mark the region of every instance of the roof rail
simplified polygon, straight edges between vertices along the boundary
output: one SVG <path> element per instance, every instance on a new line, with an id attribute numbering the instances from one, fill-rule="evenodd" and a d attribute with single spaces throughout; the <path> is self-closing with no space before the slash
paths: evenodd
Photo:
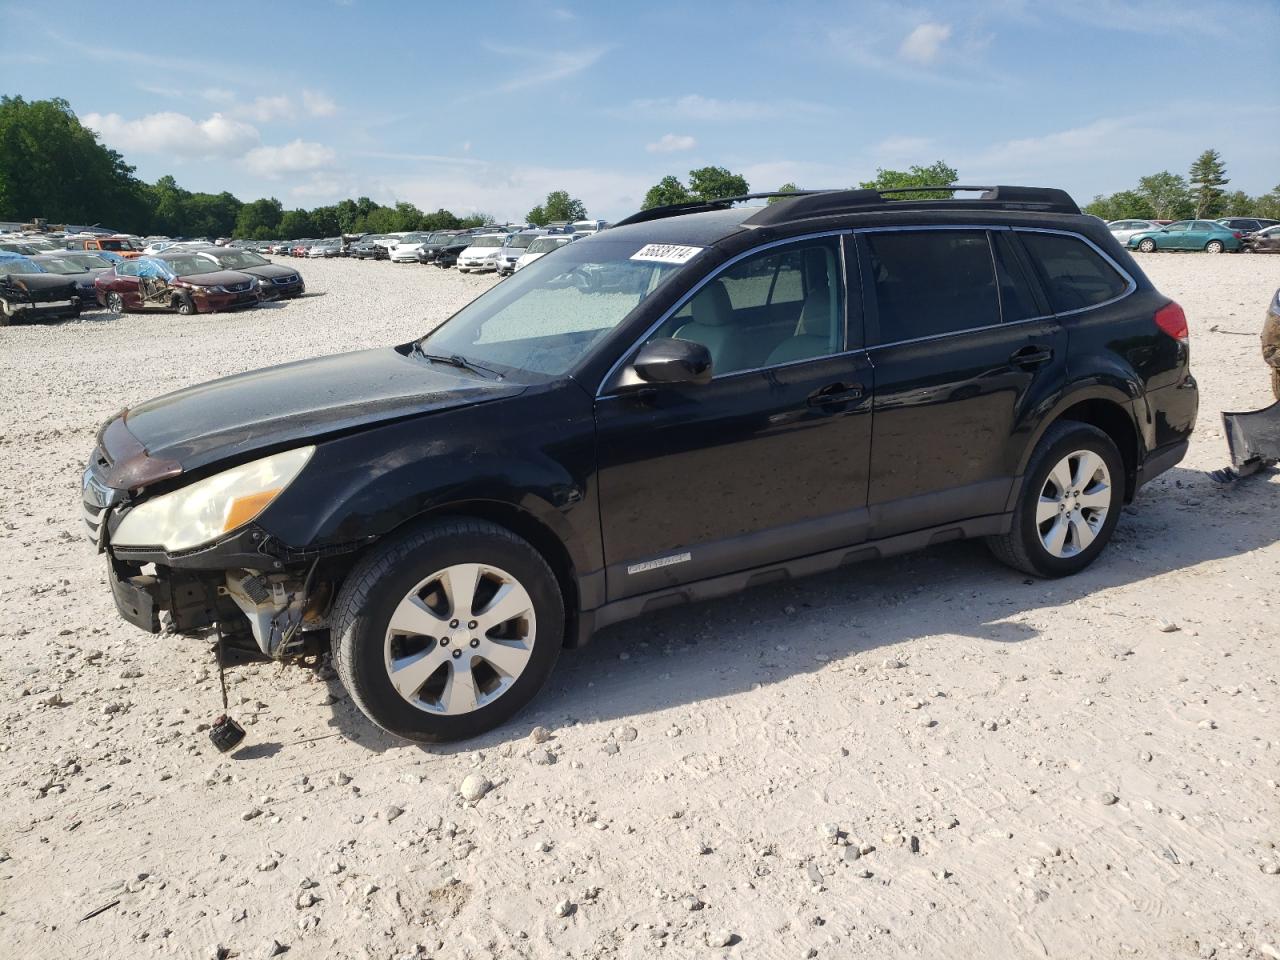
<path id="1" fill-rule="evenodd" d="M 779 198 L 780 202 L 763 207 L 743 222 L 757 226 L 769 225 L 791 221 L 892 207 L 896 209 L 991 209 L 1022 210 L 1077 215 L 1082 212 L 1067 191 L 1055 188 L 1011 186 L 973 186 L 950 184 L 946 185 L 876 189 L 776 191 L 666 205 L 640 211 L 618 222 L 615 227 L 646 222 L 686 214 L 725 209 L 735 203 L 756 199 Z M 979 196 L 919 199 L 895 199 L 900 195 L 946 192 L 955 191 L 979 192 Z"/>
<path id="2" fill-rule="evenodd" d="M 1069 194 L 1060 189 L 1016 186 L 972 186 L 952 184 L 948 185 L 878 189 L 864 189 L 823 192 L 766 207 L 749 218 L 745 222 L 756 226 L 891 207 L 895 209 L 990 209 L 1021 210 L 1077 215 L 1082 212 Z M 896 195 L 945 192 L 951 191 L 979 192 L 979 196 L 923 199 L 894 199 Z"/>
<path id="3" fill-rule="evenodd" d="M 797 190 L 751 193 L 731 197 L 691 201 L 655 207 L 643 210 L 615 223 L 615 227 L 651 221 L 685 214 L 725 209 L 735 203 L 756 199 L 797 197 L 831 192 L 818 190 Z"/>

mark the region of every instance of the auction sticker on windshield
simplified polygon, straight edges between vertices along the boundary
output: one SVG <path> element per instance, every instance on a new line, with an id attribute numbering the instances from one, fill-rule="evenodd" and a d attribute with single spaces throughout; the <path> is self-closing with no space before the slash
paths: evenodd
<path id="1" fill-rule="evenodd" d="M 647 244 L 629 258 L 635 261 L 647 261 L 674 264 L 682 264 L 686 263 L 700 252 L 703 247 L 665 244 Z"/>

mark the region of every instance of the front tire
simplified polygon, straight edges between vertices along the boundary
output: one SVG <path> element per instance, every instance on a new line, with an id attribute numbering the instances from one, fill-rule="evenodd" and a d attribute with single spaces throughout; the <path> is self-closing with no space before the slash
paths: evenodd
<path id="1" fill-rule="evenodd" d="M 1149 253 L 1153 252 L 1157 249 L 1157 245 L 1153 239 L 1148 238 L 1140 241 L 1138 245 L 1138 250 L 1145 253 Z"/>
<path id="2" fill-rule="evenodd" d="M 106 309 L 112 313 L 123 314 L 124 310 L 124 305 L 122 295 L 117 292 L 110 292 L 106 295 L 105 302 Z"/>
<path id="3" fill-rule="evenodd" d="M 375 725 L 399 737 L 424 742 L 444 742 L 471 738 L 499 726 L 525 706 L 545 683 L 564 642 L 565 611 L 557 579 L 543 557 L 530 544 L 502 527 L 484 521 L 458 518 L 433 521 L 374 548 L 349 574 L 334 606 L 331 635 L 337 672 L 356 705 Z"/>
<path id="4" fill-rule="evenodd" d="M 184 316 L 189 316 L 196 313 L 196 308 L 194 303 L 189 296 L 181 296 L 175 299 L 175 307 L 178 314 Z"/>
<path id="5" fill-rule="evenodd" d="M 1206 245 L 1204 249 L 1206 253 L 1215 254 L 1220 254 L 1224 252 L 1225 247 L 1222 241 L 1214 240 L 1210 240 Z"/>
<path id="6" fill-rule="evenodd" d="M 1052 425 L 1040 440 L 1028 464 L 1009 533 L 988 538 L 988 544 L 997 559 L 1018 570 L 1042 577 L 1060 577 L 1077 573 L 1093 562 L 1109 542 L 1122 510 L 1125 478 L 1123 461 L 1113 440 L 1097 427 L 1073 421 L 1061 421 Z"/>

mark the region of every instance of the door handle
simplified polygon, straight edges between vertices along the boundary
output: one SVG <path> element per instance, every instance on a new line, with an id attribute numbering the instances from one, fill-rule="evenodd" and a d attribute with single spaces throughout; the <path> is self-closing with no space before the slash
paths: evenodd
<path id="1" fill-rule="evenodd" d="M 1029 345 L 1020 349 L 1011 355 L 1010 360 L 1014 365 L 1026 367 L 1042 365 L 1052 360 L 1053 349 L 1038 345 Z"/>
<path id="2" fill-rule="evenodd" d="M 822 388 L 810 395 L 807 399 L 808 406 L 824 406 L 851 402 L 861 399 L 864 393 L 862 385 L 856 384 L 835 383 Z"/>

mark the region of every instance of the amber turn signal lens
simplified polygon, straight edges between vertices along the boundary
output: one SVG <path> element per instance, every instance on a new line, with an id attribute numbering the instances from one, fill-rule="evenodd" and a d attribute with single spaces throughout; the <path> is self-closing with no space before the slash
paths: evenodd
<path id="1" fill-rule="evenodd" d="M 235 498 L 229 508 L 223 526 L 223 531 L 227 532 L 242 526 L 252 520 L 280 493 L 283 488 L 277 488 Z"/>

